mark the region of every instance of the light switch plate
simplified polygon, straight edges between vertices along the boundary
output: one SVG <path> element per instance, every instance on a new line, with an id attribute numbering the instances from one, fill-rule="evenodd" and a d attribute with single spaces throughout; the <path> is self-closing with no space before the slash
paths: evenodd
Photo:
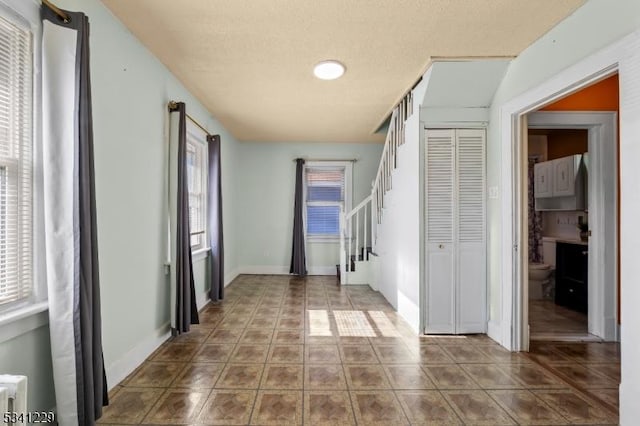
<path id="1" fill-rule="evenodd" d="M 490 186 L 489 189 L 489 198 L 492 199 L 497 199 L 498 197 L 498 186 Z"/>

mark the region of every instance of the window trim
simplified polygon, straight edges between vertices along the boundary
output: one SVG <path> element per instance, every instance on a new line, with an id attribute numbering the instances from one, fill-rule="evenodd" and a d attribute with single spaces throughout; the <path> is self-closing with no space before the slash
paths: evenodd
<path id="1" fill-rule="evenodd" d="M 187 145 L 191 144 L 200 144 L 197 147 L 202 156 L 201 163 L 202 168 L 201 179 L 201 191 L 200 198 L 202 207 L 201 212 L 202 221 L 203 225 L 201 230 L 203 239 L 200 244 L 191 246 L 192 256 L 197 258 L 191 260 L 198 260 L 207 256 L 210 249 L 209 244 L 207 221 L 208 207 L 207 203 L 208 183 L 208 143 L 206 139 L 206 134 L 192 119 L 188 117 L 187 122 Z"/>
<path id="2" fill-rule="evenodd" d="M 0 343 L 21 335 L 48 323 L 48 295 L 45 258 L 44 221 L 42 169 L 42 95 L 41 72 L 41 56 L 42 22 L 40 18 L 40 2 L 33 0 L 28 1 L 20 0 L 0 0 L 0 15 L 7 20 L 30 31 L 32 36 L 32 149 L 32 232 L 32 288 L 31 295 L 27 298 L 9 303 L 0 307 Z"/>
<path id="3" fill-rule="evenodd" d="M 306 174 L 307 168 L 320 167 L 344 167 L 344 209 L 343 213 L 347 213 L 351 211 L 352 207 L 353 190 L 352 186 L 353 166 L 353 161 L 339 160 L 333 160 L 329 161 L 308 161 L 304 163 L 303 184 L 303 213 L 305 242 L 310 243 L 340 243 L 340 235 L 330 236 L 308 235 L 307 228 L 307 195 Z M 335 203 L 327 203 L 327 205 L 332 205 Z M 323 202 L 317 202 L 319 206 Z"/>

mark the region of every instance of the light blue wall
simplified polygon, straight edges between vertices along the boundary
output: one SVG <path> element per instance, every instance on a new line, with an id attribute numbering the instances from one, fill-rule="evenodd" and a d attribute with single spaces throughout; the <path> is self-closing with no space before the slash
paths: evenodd
<path id="1" fill-rule="evenodd" d="M 308 158 L 358 158 L 354 171 L 354 204 L 368 195 L 383 146 L 359 144 L 238 143 L 155 57 L 97 0 L 57 0 L 61 8 L 86 12 L 91 22 L 91 52 L 99 255 L 100 264 L 104 353 L 110 385 L 131 367 L 131 362 L 149 350 L 167 330 L 169 319 L 169 289 L 164 267 L 166 256 L 166 221 L 167 101 L 185 101 L 188 113 L 214 133 L 222 134 L 222 150 L 225 251 L 225 271 L 228 279 L 242 270 L 243 265 L 289 266 L 294 169 L 292 159 L 301 156 Z M 46 324 L 0 344 L 0 372 L 27 374 L 30 380 L 30 410 L 48 410 L 55 406 L 51 368 L 49 330 Z M 337 245 L 322 245 L 309 248 L 310 265 L 334 265 L 338 261 Z M 201 297 L 207 288 L 204 283 L 206 259 L 194 263 L 197 293 Z"/>
<path id="2" fill-rule="evenodd" d="M 257 142 L 253 143 L 239 143 L 242 160 L 238 170 L 238 182 L 242 192 L 237 194 L 237 223 L 239 227 L 237 234 L 238 244 L 242 249 L 238 251 L 239 261 L 244 271 L 277 273 L 288 272 L 290 263 L 292 234 L 295 173 L 295 164 L 292 160 L 299 157 L 310 159 L 357 159 L 353 168 L 353 207 L 370 194 L 372 181 L 375 177 L 383 146 L 378 144 L 298 143 L 276 143 Z M 307 247 L 307 262 L 310 273 L 319 268 L 329 270 L 339 263 L 339 245 L 330 243 L 309 243 Z"/>
<path id="3" fill-rule="evenodd" d="M 28 409 L 32 411 L 39 410 L 48 411 L 55 407 L 52 368 L 49 328 L 48 323 L 25 333 L 0 343 L 0 374 L 11 374 L 24 375 L 28 377 Z M 47 315 L 46 311 L 43 315 Z"/>
<path id="4" fill-rule="evenodd" d="M 226 243 L 225 266 L 227 270 L 237 269 L 236 247 L 234 237 L 235 219 L 233 202 L 237 156 L 237 142 L 154 56 L 97 0 L 58 0 L 56 4 L 65 9 L 83 11 L 89 16 L 91 27 L 91 54 L 98 230 L 104 354 L 108 377 L 126 368 L 133 355 L 145 350 L 140 345 L 148 344 L 168 330 L 169 314 L 169 289 L 164 269 L 166 254 L 166 205 L 167 101 L 185 101 L 188 113 L 214 133 L 220 133 L 222 140 L 223 188 Z M 30 378 L 29 410 L 49 410 L 55 405 L 51 370 L 49 331 L 46 325 L 0 344 L 0 373 L 24 373 Z M 203 279 L 205 262 L 195 262 L 198 295 L 205 291 Z"/>
<path id="5" fill-rule="evenodd" d="M 234 175 L 237 145 L 235 140 L 158 60 L 97 0 L 61 0 L 58 6 L 72 10 L 83 10 L 91 21 L 91 51 L 98 227 L 105 362 L 108 367 L 118 361 L 145 339 L 165 328 L 169 320 L 169 289 L 164 268 L 166 257 L 166 222 L 167 105 L 170 100 L 185 101 L 188 113 L 214 133 L 221 133 L 224 169 L 223 180 L 223 196 L 225 200 L 225 234 L 232 236 L 235 227 L 233 211 Z M 237 261 L 233 239 L 226 246 L 225 269 L 234 270 Z M 204 291 L 204 283 L 198 282 L 197 294 Z M 204 261 L 194 266 L 203 269 Z M 197 277 L 204 275 L 196 270 Z"/>

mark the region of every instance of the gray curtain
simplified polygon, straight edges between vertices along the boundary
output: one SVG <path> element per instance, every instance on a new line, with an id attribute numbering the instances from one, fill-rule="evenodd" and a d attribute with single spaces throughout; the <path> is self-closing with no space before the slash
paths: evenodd
<path id="1" fill-rule="evenodd" d="M 208 225 L 211 253 L 209 264 L 210 268 L 210 299 L 215 302 L 224 299 L 224 257 L 223 234 L 222 205 L 221 166 L 221 140 L 219 135 L 207 135 L 208 147 Z"/>
<path id="2" fill-rule="evenodd" d="M 173 333 L 177 334 L 188 332 L 191 324 L 199 324 L 196 301 L 192 262 L 190 225 L 189 220 L 189 201 L 187 159 L 186 122 L 186 105 L 182 102 L 178 102 L 172 110 L 170 106 L 170 112 L 178 112 L 179 116 L 177 165 L 177 194 L 170 194 L 177 197 L 176 223 L 177 221 L 175 262 L 176 276 L 176 293 L 175 314 L 176 321 Z"/>
<path id="3" fill-rule="evenodd" d="M 61 425 L 93 425 L 102 414 L 102 406 L 108 404 L 108 398 L 102 344 L 96 205 L 89 50 L 89 20 L 83 13 L 66 12 L 71 19 L 65 24 L 48 6 L 42 6 L 41 11 L 43 23 L 43 89 L 47 95 L 43 108 L 43 163 L 45 230 L 45 244 L 49 293 L 51 342 L 58 416 Z M 71 30 L 78 34 L 72 38 L 59 37 Z M 64 71 L 73 67 L 75 61 L 75 74 Z M 57 90 L 49 90 L 55 84 Z"/>
<path id="4" fill-rule="evenodd" d="M 529 261 L 535 263 L 542 263 L 542 212 L 535 210 L 534 175 L 534 165 L 541 160 L 536 156 L 530 156 L 528 159 L 528 235 Z"/>
<path id="5" fill-rule="evenodd" d="M 294 213 L 293 233 L 292 252 L 290 269 L 290 273 L 300 276 L 307 276 L 303 217 L 304 202 L 303 197 L 303 173 L 305 161 L 302 159 L 296 159 L 296 175 L 295 190 Z"/>

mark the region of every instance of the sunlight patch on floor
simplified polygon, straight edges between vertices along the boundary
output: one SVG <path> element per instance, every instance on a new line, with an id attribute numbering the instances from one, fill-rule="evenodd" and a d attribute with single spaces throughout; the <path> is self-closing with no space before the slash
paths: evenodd
<path id="1" fill-rule="evenodd" d="M 336 321 L 338 333 L 341 336 L 376 337 L 376 333 L 362 311 L 334 311 L 334 314 Z"/>
<path id="2" fill-rule="evenodd" d="M 309 320 L 309 336 L 332 336 L 332 333 L 327 310 L 308 310 Z"/>
<path id="3" fill-rule="evenodd" d="M 384 337 L 401 337 L 401 335 L 393 324 L 389 319 L 384 312 L 380 311 L 367 311 L 372 320 L 375 324 L 380 333 Z"/>

